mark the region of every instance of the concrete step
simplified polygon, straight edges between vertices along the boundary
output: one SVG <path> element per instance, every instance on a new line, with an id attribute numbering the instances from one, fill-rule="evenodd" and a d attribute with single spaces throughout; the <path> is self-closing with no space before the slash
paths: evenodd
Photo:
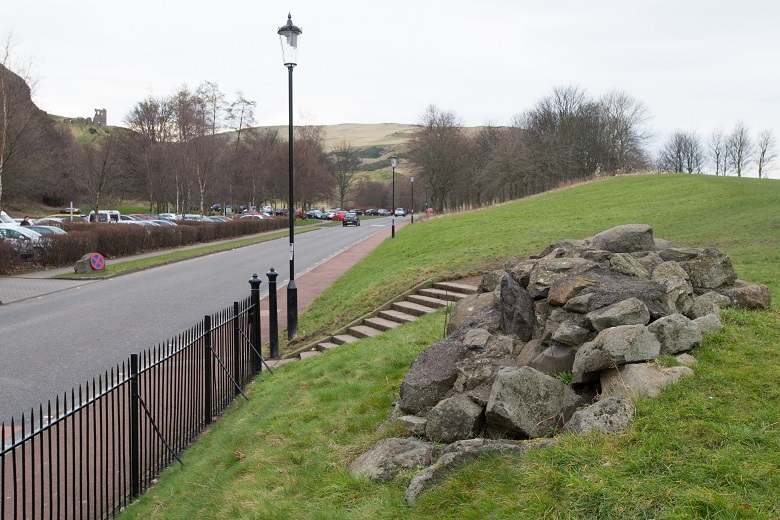
<path id="1" fill-rule="evenodd" d="M 428 288 L 424 289 L 421 289 L 418 294 L 430 297 L 448 301 L 458 301 L 467 297 L 468 294 L 445 289 L 433 288 Z"/>
<path id="2" fill-rule="evenodd" d="M 389 330 L 396 327 L 400 325 L 400 323 L 396 321 L 389 320 L 381 317 L 372 317 L 364 320 L 364 324 L 376 329 L 384 331 Z"/>
<path id="3" fill-rule="evenodd" d="M 422 316 L 428 313 L 434 312 L 436 309 L 432 307 L 423 305 L 409 301 L 402 301 L 393 303 L 393 308 L 404 313 L 409 314 L 415 316 Z"/>
<path id="4" fill-rule="evenodd" d="M 332 337 L 333 343 L 340 345 L 349 343 L 353 343 L 359 340 L 359 338 L 348 334 L 337 335 Z"/>
<path id="5" fill-rule="evenodd" d="M 429 307 L 445 307 L 452 303 L 438 298 L 436 298 L 417 294 L 407 296 L 407 301 L 421 305 Z"/>
<path id="6" fill-rule="evenodd" d="M 310 351 L 305 351 L 300 353 L 300 357 L 301 359 L 305 359 L 311 357 L 322 354 L 321 353 L 321 352 L 317 350 L 308 350 Z"/>
<path id="7" fill-rule="evenodd" d="M 434 283 L 434 287 L 440 289 L 453 291 L 468 294 L 473 294 L 478 292 L 479 288 L 474 285 L 449 281 L 451 282 L 440 282 Z"/>
<path id="8" fill-rule="evenodd" d="M 322 342 L 317 344 L 316 349 L 322 351 L 329 350 L 337 347 L 341 345 L 331 342 L 329 342 L 325 341 L 327 342 Z"/>
<path id="9" fill-rule="evenodd" d="M 354 336 L 360 338 L 364 338 L 373 337 L 382 333 L 384 331 L 365 325 L 357 325 L 349 328 L 350 333 Z"/>
<path id="10" fill-rule="evenodd" d="M 396 310 L 389 309 L 391 310 L 380 311 L 378 317 L 401 324 L 414 321 L 417 319 L 417 316 Z"/>

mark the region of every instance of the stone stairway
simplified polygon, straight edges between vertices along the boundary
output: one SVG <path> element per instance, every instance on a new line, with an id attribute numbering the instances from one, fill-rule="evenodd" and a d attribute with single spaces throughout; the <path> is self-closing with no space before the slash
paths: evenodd
<path id="1" fill-rule="evenodd" d="M 370 315 L 359 320 L 332 335 L 317 342 L 296 353 L 294 357 L 304 358 L 316 355 L 326 350 L 332 349 L 344 344 L 355 342 L 363 338 L 374 337 L 388 330 L 401 326 L 406 323 L 414 321 L 420 317 L 452 304 L 478 291 L 478 287 L 469 283 L 457 282 L 436 282 L 431 286 L 421 288 L 414 293 L 407 295 L 404 299 L 387 304 Z"/>

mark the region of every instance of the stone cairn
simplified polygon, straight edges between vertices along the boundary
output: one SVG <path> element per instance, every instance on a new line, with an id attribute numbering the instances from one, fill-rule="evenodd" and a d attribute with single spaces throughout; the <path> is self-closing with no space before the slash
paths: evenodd
<path id="1" fill-rule="evenodd" d="M 384 482 L 404 470 L 427 467 L 415 475 L 405 494 L 409 504 L 449 468 L 491 451 L 519 451 L 555 445 L 554 435 L 563 429 L 580 435 L 594 430 L 614 434 L 633 423 L 633 396 L 657 396 L 662 388 L 694 373 L 690 366 L 696 361 L 688 352 L 701 343 L 703 334 L 721 331 L 720 310 L 729 306 L 751 309 L 769 309 L 772 301 L 767 286 L 739 280 L 727 255 L 715 248 L 687 248 L 653 237 L 652 227 L 640 223 L 614 227 L 586 240 L 564 240 L 527 259 L 512 257 L 502 270 L 484 273 L 480 292 L 461 301 L 453 312 L 446 338 L 427 347 L 413 362 L 403 381 L 389 422 L 400 421 L 411 437 L 383 439 L 352 463 L 350 472 Z M 680 365 L 664 367 L 654 360 L 660 356 L 674 356 Z"/>

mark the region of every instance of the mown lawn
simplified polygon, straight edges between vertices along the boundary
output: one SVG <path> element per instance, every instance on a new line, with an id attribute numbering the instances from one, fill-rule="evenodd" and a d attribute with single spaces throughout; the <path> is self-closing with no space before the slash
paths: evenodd
<path id="1" fill-rule="evenodd" d="M 348 475 L 348 464 L 377 440 L 394 432 L 377 431 L 390 409 L 406 369 L 419 351 L 442 335 L 444 315 L 439 313 L 398 329 L 262 375 L 249 389 L 249 401 L 241 400 L 184 455 L 185 466 L 170 467 L 155 486 L 125 513 L 130 518 L 780 518 L 780 388 L 778 291 L 780 287 L 780 182 L 754 179 L 647 175 L 608 179 L 486 209 L 438 218 L 404 227 L 324 293 L 302 314 L 298 331 L 311 335 L 337 327 L 427 278 L 447 278 L 476 273 L 502 264 L 508 256 L 533 254 L 562 238 L 583 238 L 618 224 L 645 223 L 654 227 L 655 236 L 688 245 L 718 247 L 729 254 L 740 278 L 767 284 L 775 297 L 771 312 L 728 310 L 723 316 L 725 331 L 708 337 L 696 352 L 695 377 L 664 391 L 658 398 L 638 400 L 635 425 L 621 435 L 561 436 L 557 447 L 520 456 L 492 456 L 460 469 L 410 507 L 402 500 L 411 472 L 383 485 Z"/>

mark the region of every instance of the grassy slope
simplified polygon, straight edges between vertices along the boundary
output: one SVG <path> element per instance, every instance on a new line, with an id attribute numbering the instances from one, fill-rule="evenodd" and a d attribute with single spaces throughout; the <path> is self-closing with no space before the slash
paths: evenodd
<path id="1" fill-rule="evenodd" d="M 443 318 L 440 313 L 393 331 L 284 368 L 272 376 L 265 374 L 250 388 L 250 402 L 240 401 L 185 456 L 185 467 L 171 467 L 156 486 L 126 513 L 130 518 L 265 518 L 270 517 L 333 518 L 778 518 L 780 511 L 776 498 L 780 493 L 780 414 L 778 410 L 780 367 L 775 350 L 780 342 L 780 316 L 777 311 L 780 277 L 780 183 L 774 181 L 696 176 L 637 176 L 605 180 L 483 210 L 438 218 L 404 228 L 324 293 L 301 318 L 301 330 L 326 329 L 362 313 L 426 277 L 462 274 L 502 263 L 508 256 L 532 254 L 558 239 L 585 237 L 620 223 L 648 223 L 657 236 L 690 245 L 719 247 L 729 254 L 741 278 L 768 284 L 776 298 L 771 312 L 728 311 L 724 315 L 725 331 L 709 337 L 697 351 L 696 376 L 650 400 L 638 400 L 636 424 L 622 435 L 577 437 L 562 434 L 559 447 L 518 457 L 490 457 L 456 471 L 412 508 L 403 505 L 403 491 L 412 474 L 405 474 L 384 485 L 348 476 L 348 463 L 383 435 L 375 431 L 387 414 L 408 365 L 422 348 L 441 335 Z"/>

